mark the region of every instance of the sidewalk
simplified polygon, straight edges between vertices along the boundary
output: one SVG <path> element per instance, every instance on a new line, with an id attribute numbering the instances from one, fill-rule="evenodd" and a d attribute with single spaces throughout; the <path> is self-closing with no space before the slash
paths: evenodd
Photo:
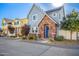
<path id="1" fill-rule="evenodd" d="M 38 44 L 44 45 L 57 47 L 62 48 L 75 49 L 79 49 L 79 45 L 64 45 L 52 44 L 55 42 L 49 43 L 48 44 L 48 40 L 35 40 L 37 41 L 33 40 L 35 41 L 25 40 L 21 40 L 21 41 L 29 43 Z"/>
<path id="2" fill-rule="evenodd" d="M 77 44 L 76 45 L 74 44 L 74 45 L 69 45 L 69 44 L 67 44 L 67 42 L 65 42 L 66 44 L 63 44 L 64 41 L 54 41 L 50 43 L 50 42 L 48 42 L 49 40 L 46 39 L 46 40 L 40 40 L 40 39 L 39 40 L 23 40 L 18 38 L 10 38 L 10 37 L 8 38 L 8 37 L 6 37 L 7 39 L 16 40 L 21 42 L 33 43 L 33 44 L 41 44 L 41 45 L 54 46 L 54 47 L 60 47 L 60 48 L 73 48 L 73 49 L 79 49 L 79 44 Z M 68 43 L 72 43 L 72 42 L 68 42 Z M 67 45 L 66 44 L 67 44 Z"/>

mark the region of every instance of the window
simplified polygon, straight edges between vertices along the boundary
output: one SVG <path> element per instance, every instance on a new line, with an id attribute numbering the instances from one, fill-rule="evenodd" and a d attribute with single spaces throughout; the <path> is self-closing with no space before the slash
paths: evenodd
<path id="1" fill-rule="evenodd" d="M 61 19 L 61 16 L 59 12 L 59 19 Z"/>
<path id="2" fill-rule="evenodd" d="M 53 18 L 54 17 L 57 16 L 56 12 L 52 13 Z"/>
<path id="3" fill-rule="evenodd" d="M 14 21 L 14 25 L 18 25 L 19 23 L 19 21 L 15 22 Z"/>
<path id="4" fill-rule="evenodd" d="M 53 15 L 55 16 L 55 12 Z"/>
<path id="5" fill-rule="evenodd" d="M 17 26 L 19 23 L 19 21 L 17 21 Z"/>
<path id="6" fill-rule="evenodd" d="M 36 31 L 37 33 L 37 29 L 36 27 Z"/>
<path id="7" fill-rule="evenodd" d="M 33 33 L 37 33 L 38 31 L 37 27 L 33 27 L 32 30 Z"/>
<path id="8" fill-rule="evenodd" d="M 34 30 L 31 31 L 34 32 Z"/>
<path id="9" fill-rule="evenodd" d="M 36 14 L 32 16 L 32 19 L 35 20 L 37 19 L 37 14 Z"/>
<path id="10" fill-rule="evenodd" d="M 36 19 L 34 15 L 33 18 L 34 21 Z"/>

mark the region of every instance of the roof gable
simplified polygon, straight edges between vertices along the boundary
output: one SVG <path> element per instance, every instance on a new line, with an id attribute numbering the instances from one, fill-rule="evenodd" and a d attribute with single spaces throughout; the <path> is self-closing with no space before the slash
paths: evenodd
<path id="1" fill-rule="evenodd" d="M 44 11 L 38 6 L 36 5 L 38 4 L 33 4 L 31 10 L 30 9 L 28 16 L 27 14 L 27 18 L 28 18 L 30 14 L 34 7 L 37 7 L 43 14 L 44 12 L 44 16 L 43 16 L 41 20 L 40 18 L 40 22 L 39 20 L 38 24 L 41 22 L 45 15 L 47 15 L 51 20 L 57 24 L 59 24 L 57 22 L 46 13 L 46 11 Z M 58 9 L 59 9 L 59 8 L 58 7 Z"/>
<path id="2" fill-rule="evenodd" d="M 62 9 L 63 7 L 64 9 L 64 5 L 62 6 L 61 6 L 57 8 L 45 11 L 47 12 L 45 13 L 48 13 L 58 11 Z"/>
<path id="3" fill-rule="evenodd" d="M 28 18 L 30 14 L 34 7 L 35 7 L 42 12 L 43 11 L 38 5 L 34 3 L 31 8 L 27 16 L 27 18 Z"/>
<path id="4" fill-rule="evenodd" d="M 56 22 L 46 14 L 45 15 L 38 25 L 39 26 L 42 21 L 43 21 L 45 16 L 47 16 L 50 20 L 56 24 L 58 23 Z"/>

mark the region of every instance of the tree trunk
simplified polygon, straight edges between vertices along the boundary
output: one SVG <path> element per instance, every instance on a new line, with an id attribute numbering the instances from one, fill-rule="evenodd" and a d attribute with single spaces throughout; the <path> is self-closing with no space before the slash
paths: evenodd
<path id="1" fill-rule="evenodd" d="M 78 30 L 76 33 L 76 39 L 78 40 L 79 39 L 78 36 Z"/>
<path id="2" fill-rule="evenodd" d="M 70 40 L 72 40 L 72 31 L 70 31 Z"/>

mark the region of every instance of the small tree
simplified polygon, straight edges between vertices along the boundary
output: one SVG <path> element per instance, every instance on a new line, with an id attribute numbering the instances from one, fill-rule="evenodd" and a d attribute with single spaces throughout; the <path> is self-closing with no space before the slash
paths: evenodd
<path id="1" fill-rule="evenodd" d="M 25 24 L 25 25 L 21 27 L 21 33 L 23 36 L 27 36 L 29 34 L 30 28 L 29 26 Z"/>
<path id="2" fill-rule="evenodd" d="M 70 30 L 70 38 L 72 41 L 72 32 L 74 31 L 78 31 L 79 29 L 79 20 L 77 20 L 78 14 L 74 9 L 73 9 L 72 13 L 69 15 L 67 15 L 66 20 L 65 20 L 62 22 L 61 23 L 62 26 L 60 27 L 65 30 Z"/>
<path id="3" fill-rule="evenodd" d="M 79 26 L 79 19 L 78 19 L 76 20 L 75 21 L 75 26 L 76 36 L 78 40 L 79 38 L 78 38 Z"/>

